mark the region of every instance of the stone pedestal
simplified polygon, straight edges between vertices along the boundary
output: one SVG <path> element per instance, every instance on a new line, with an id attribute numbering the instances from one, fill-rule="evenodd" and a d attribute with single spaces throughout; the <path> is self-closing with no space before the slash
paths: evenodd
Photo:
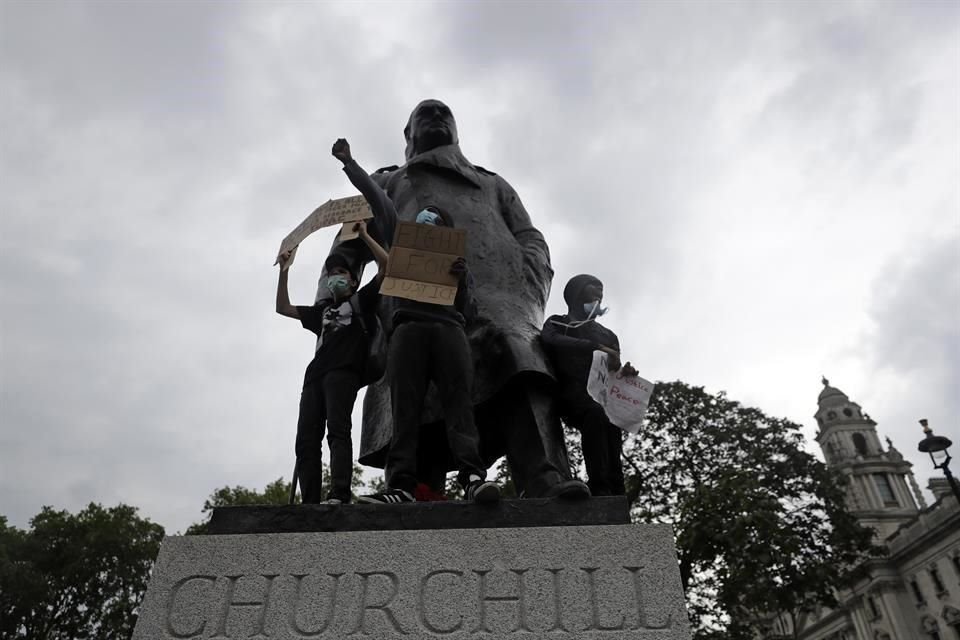
<path id="1" fill-rule="evenodd" d="M 391 507 L 357 505 L 256 508 L 214 514 L 221 535 L 169 537 L 163 543 L 139 617 L 133 640 L 200 638 L 340 639 L 344 638 L 409 639 L 627 639 L 688 640 L 690 636 L 670 527 L 619 523 L 626 511 L 622 499 L 596 499 L 581 503 L 517 500 L 490 506 L 459 503 L 402 505 Z M 595 523 L 540 527 L 534 523 L 551 510 L 563 511 L 567 518 Z M 394 529 L 373 530 L 372 522 L 392 522 Z M 458 520 L 489 525 L 454 528 Z M 426 528 L 432 519 L 443 520 L 445 528 Z M 264 533 L 269 524 L 274 530 L 298 532 Z M 371 510 L 381 512 L 383 520 L 370 516 Z"/>

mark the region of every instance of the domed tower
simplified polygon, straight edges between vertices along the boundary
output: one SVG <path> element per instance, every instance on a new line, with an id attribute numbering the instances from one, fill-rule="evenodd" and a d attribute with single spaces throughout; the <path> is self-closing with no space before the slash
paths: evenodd
<path id="1" fill-rule="evenodd" d="M 865 526 L 875 529 L 880 540 L 885 539 L 901 525 L 919 512 L 913 492 L 923 501 L 911 470 L 911 463 L 907 462 L 887 439 L 888 449 L 884 448 L 876 431 L 876 423 L 840 390 L 829 385 L 829 380 L 822 378 L 824 387 L 818 398 L 818 409 L 815 415 L 819 429 L 816 438 L 824 454 L 827 465 L 841 472 L 847 479 L 847 508 Z"/>

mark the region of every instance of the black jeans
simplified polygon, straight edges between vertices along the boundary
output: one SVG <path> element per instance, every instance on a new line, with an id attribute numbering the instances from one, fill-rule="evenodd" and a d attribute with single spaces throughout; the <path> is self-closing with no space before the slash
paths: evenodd
<path id="1" fill-rule="evenodd" d="M 561 403 L 566 424 L 577 429 L 581 435 L 581 445 L 588 478 L 588 485 L 593 496 L 625 495 L 625 488 L 622 464 L 622 447 L 623 430 L 610 423 L 602 407 L 586 394 L 584 390 L 573 391 L 568 389 L 564 393 Z"/>
<path id="2" fill-rule="evenodd" d="M 387 364 L 387 374 L 390 381 L 394 428 L 385 468 L 387 486 L 413 493 L 417 484 L 417 453 L 421 413 L 429 382 L 434 381 L 443 410 L 447 441 L 456 463 L 460 485 L 465 487 L 471 474 L 486 478 L 485 467 L 479 455 L 479 439 L 474 419 L 471 393 L 473 365 L 470 347 L 462 327 L 444 322 L 406 321 L 398 325 L 391 336 Z"/>
<path id="3" fill-rule="evenodd" d="M 349 369 L 338 369 L 327 372 L 323 376 L 304 387 L 301 397 L 295 449 L 296 453 L 302 498 L 304 503 L 317 503 L 323 500 L 321 495 L 322 477 L 322 441 L 326 430 L 330 456 L 331 489 L 328 498 L 337 498 L 348 503 L 351 497 L 352 459 L 351 415 L 360 383 L 359 374 Z"/>

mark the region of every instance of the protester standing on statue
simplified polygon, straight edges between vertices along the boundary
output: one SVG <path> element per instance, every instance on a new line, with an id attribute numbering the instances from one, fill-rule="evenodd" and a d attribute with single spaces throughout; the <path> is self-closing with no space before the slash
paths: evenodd
<path id="1" fill-rule="evenodd" d="M 602 406 L 592 399 L 587 392 L 588 377 L 593 361 L 593 352 L 599 350 L 608 354 L 608 367 L 612 372 L 620 369 L 620 346 L 616 334 L 595 320 L 607 311 L 601 305 L 603 298 L 603 286 L 601 281 L 592 275 L 583 274 L 573 277 L 565 286 L 563 295 L 568 307 L 568 314 L 551 316 L 544 325 L 541 338 L 554 363 L 558 382 L 558 403 L 565 423 L 579 431 L 590 491 L 595 496 L 624 495 L 625 491 L 621 451 L 623 431 L 611 423 Z M 622 369 L 625 376 L 637 376 L 637 371 L 627 362 Z"/>
<path id="2" fill-rule="evenodd" d="M 330 451 L 331 488 L 325 502 L 331 504 L 350 503 L 353 456 L 351 430 L 351 415 L 366 361 L 369 344 L 369 327 L 376 326 L 374 317 L 379 289 L 387 259 L 386 253 L 369 235 L 364 222 L 357 222 L 355 228 L 377 259 L 381 271 L 372 281 L 358 291 L 359 277 L 342 255 L 332 254 L 325 260 L 326 283 L 332 296 L 312 306 L 295 306 L 290 303 L 288 289 L 288 275 L 292 252 L 284 252 L 279 258 L 280 271 L 276 299 L 276 312 L 282 315 L 300 320 L 303 327 L 317 335 L 318 343 L 314 357 L 306 369 L 300 403 L 295 449 L 297 461 L 296 466 L 303 503 L 318 503 L 322 501 L 322 443 L 325 430 Z"/>
<path id="3" fill-rule="evenodd" d="M 293 306 L 288 299 L 288 270 L 293 252 L 286 252 L 279 257 L 280 271 L 277 290 L 276 312 L 300 320 L 303 326 L 317 335 L 316 355 L 306 369 L 300 404 L 295 450 L 297 459 L 296 472 L 304 504 L 322 502 L 322 443 L 325 431 L 330 451 L 331 488 L 325 502 L 333 504 L 350 503 L 353 462 L 351 415 L 366 363 L 371 335 L 378 325 L 375 316 L 379 291 L 387 261 L 386 251 L 370 236 L 364 221 L 354 225 L 362 241 L 378 264 L 378 274 L 371 282 L 359 289 L 359 271 L 343 253 L 331 253 L 325 261 L 323 285 L 327 293 L 312 306 Z M 373 213 L 382 219 L 396 214 L 392 204 L 383 192 L 350 157 L 349 145 L 343 140 L 337 140 L 331 154 L 352 167 L 344 169 L 370 205 Z"/>
<path id="4" fill-rule="evenodd" d="M 479 439 L 475 425 L 471 395 L 473 364 L 470 348 L 464 329 L 475 318 L 475 307 L 472 297 L 473 284 L 465 259 L 460 257 L 454 260 L 450 268 L 458 283 L 453 305 L 435 304 L 400 298 L 394 299 L 387 365 L 387 378 L 390 382 L 393 430 L 385 467 L 387 488 L 384 492 L 361 497 L 360 502 L 389 504 L 413 501 L 418 481 L 417 469 L 421 413 L 429 382 L 435 385 L 442 406 L 446 440 L 458 471 L 458 480 L 468 501 L 496 502 L 501 492 L 495 483 L 485 481 L 486 467 L 479 454 Z M 451 227 L 451 219 L 433 206 L 419 211 L 416 224 Z"/>
<path id="5" fill-rule="evenodd" d="M 553 273 L 547 244 L 533 223 L 513 188 L 501 177 L 468 161 L 460 150 L 456 124 L 450 108 L 436 100 L 425 100 L 415 107 L 404 130 L 406 142 L 406 165 L 379 170 L 373 177 L 395 205 L 399 220 L 412 221 L 430 203 L 449 214 L 456 228 L 468 231 L 467 259 L 475 280 L 476 321 L 466 328 L 474 359 L 473 401 L 484 460 L 489 464 L 505 452 L 517 490 L 529 497 L 556 495 L 571 498 L 589 497 L 589 491 L 581 481 L 571 479 L 562 431 L 553 403 L 553 374 L 538 339 Z M 369 387 L 365 398 L 360 463 L 383 467 L 392 436 L 388 377 Z M 441 490 L 449 459 L 442 437 L 443 410 L 435 392 L 430 392 L 421 417 L 422 437 L 420 475 Z M 370 232 L 385 246 L 393 239 L 394 222 L 374 217 Z M 335 249 L 351 252 L 357 264 L 368 258 L 363 247 L 355 244 Z M 383 296 L 381 318 L 389 318 L 394 299 Z M 433 463 L 432 473 L 427 474 L 427 463 Z"/>

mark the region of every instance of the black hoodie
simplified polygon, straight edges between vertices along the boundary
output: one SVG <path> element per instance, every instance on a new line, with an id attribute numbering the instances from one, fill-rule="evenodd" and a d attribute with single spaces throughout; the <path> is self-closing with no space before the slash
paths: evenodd
<path id="1" fill-rule="evenodd" d="M 541 339 L 547 352 L 554 364 L 561 389 L 573 387 L 586 389 L 587 380 L 593 359 L 593 352 L 601 346 L 612 348 L 619 353 L 619 340 L 614 332 L 593 320 L 574 326 L 581 322 L 569 313 L 564 315 L 555 315 L 548 318 L 541 332 Z"/>

